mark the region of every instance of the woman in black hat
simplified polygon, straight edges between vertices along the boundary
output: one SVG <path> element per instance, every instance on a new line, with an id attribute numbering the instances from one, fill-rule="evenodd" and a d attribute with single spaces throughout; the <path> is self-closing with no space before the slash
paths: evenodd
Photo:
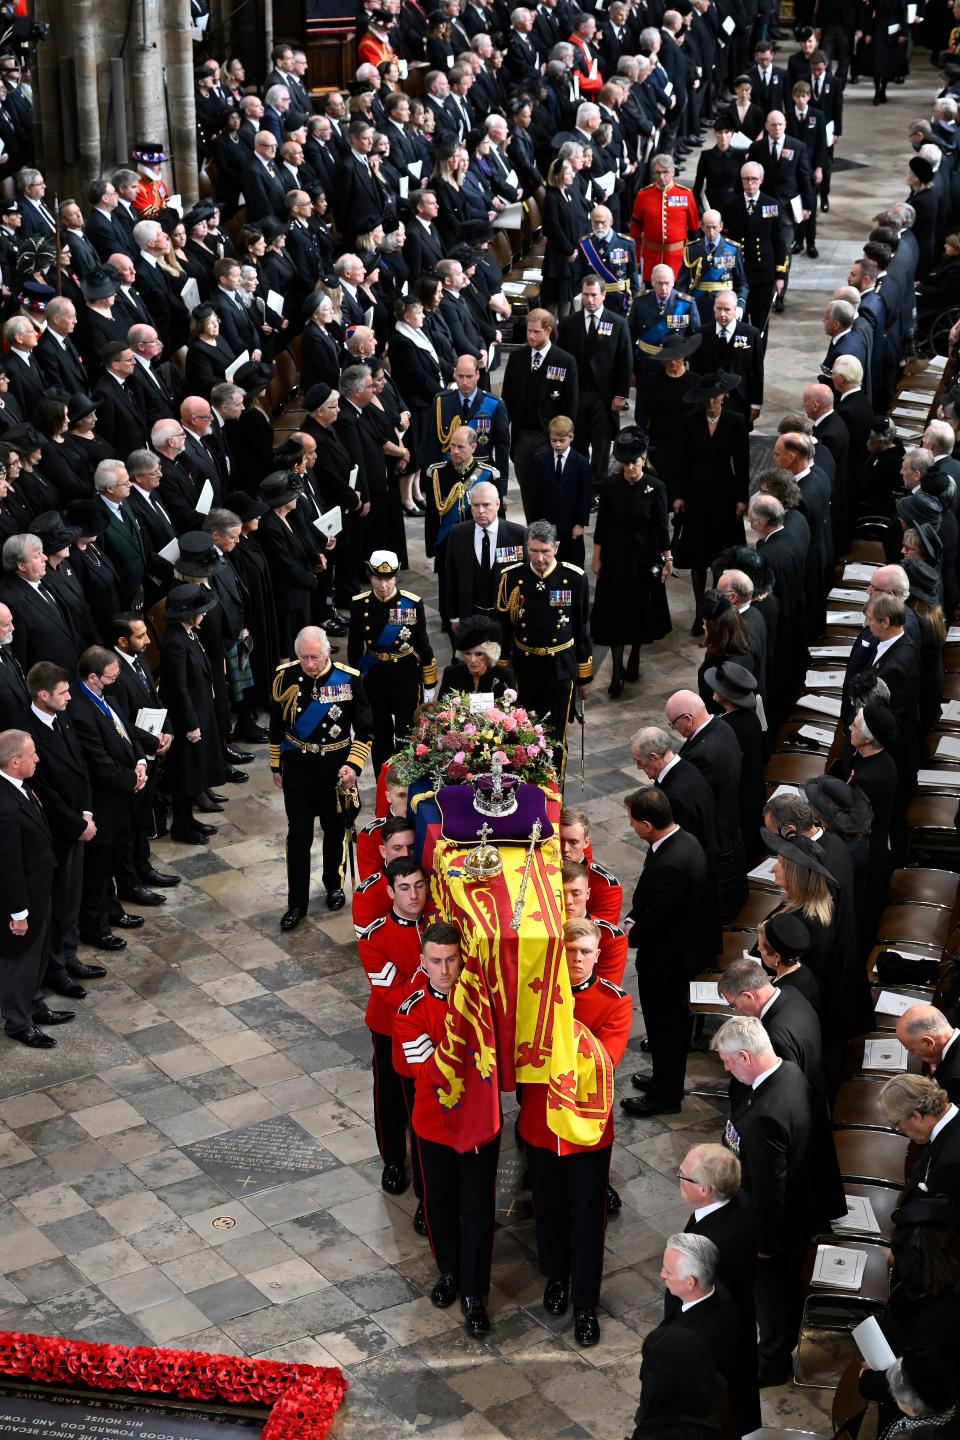
<path id="1" fill-rule="evenodd" d="M 99 463 L 104 459 L 117 458 L 115 449 L 106 439 L 96 433 L 97 414 L 95 401 L 83 394 L 77 394 L 70 397 L 68 408 L 69 431 L 64 438 L 64 449 L 73 466 L 78 483 L 82 483 L 84 498 L 93 498 L 95 493 L 93 482 L 93 476 Z"/>
<path id="2" fill-rule="evenodd" d="M 191 316 L 190 335 L 186 363 L 186 377 L 187 393 L 209 399 L 213 386 L 224 381 L 226 371 L 236 358 L 226 340 L 220 335 L 220 318 L 210 302 L 198 305 Z"/>
<path id="3" fill-rule="evenodd" d="M 208 242 L 208 220 L 214 209 L 212 202 L 200 201 L 184 215 L 184 224 L 186 232 L 185 253 L 193 274 L 197 280 L 201 300 L 207 299 L 215 287 L 213 268 L 218 257 Z"/>
<path id="4" fill-rule="evenodd" d="M 395 388 L 387 377 L 381 359 L 372 356 L 366 363 L 373 378 L 374 397 L 365 410 L 377 439 L 383 450 L 387 464 L 387 495 L 385 505 L 375 506 L 370 518 L 367 541 L 371 549 L 382 548 L 390 549 L 398 555 L 402 568 L 407 568 L 408 562 L 399 476 L 411 472 L 411 453 L 405 440 L 409 428 L 410 412 L 400 408 L 401 403 Z"/>
<path id="5" fill-rule="evenodd" d="M 79 579 L 98 634 L 104 635 L 109 633 L 113 617 L 122 609 L 120 580 L 109 557 L 98 543 L 108 524 L 107 508 L 97 500 L 72 500 L 63 510 L 64 519 L 74 529 L 79 532 L 71 550 L 71 562 Z"/>
<path id="6" fill-rule="evenodd" d="M 89 498 L 93 488 L 84 472 L 77 475 L 66 439 L 68 424 L 68 396 L 61 392 L 50 390 L 35 406 L 33 419 L 36 430 L 48 440 L 42 455 L 42 471 L 56 489 L 61 504 L 75 498 Z"/>
<path id="7" fill-rule="evenodd" d="M 906 449 L 897 437 L 895 423 L 887 415 L 874 415 L 867 441 L 867 457 L 859 483 L 862 506 L 868 513 L 893 517 L 895 510 L 894 493 L 902 483 L 901 468 Z"/>
<path id="8" fill-rule="evenodd" d="M 303 432 L 314 439 L 317 451 L 313 474 L 313 483 L 327 509 L 340 506 L 344 527 L 337 539 L 334 572 L 334 605 L 340 609 L 349 606 L 353 595 L 362 589 L 360 544 L 362 500 L 355 486 L 349 485 L 354 463 L 335 429 L 340 407 L 339 391 L 325 384 L 316 384 L 306 393 L 305 402 L 310 411 L 303 425 Z"/>
<path id="9" fill-rule="evenodd" d="M 31 512 L 29 503 L 19 490 L 18 483 L 22 465 L 19 453 L 12 445 L 0 440 L 0 467 L 3 471 L 3 492 L 0 496 L 0 530 L 5 536 L 29 531 Z"/>
<path id="10" fill-rule="evenodd" d="M 609 691 L 612 697 L 622 694 L 625 682 L 639 679 L 640 647 L 662 638 L 672 629 L 666 587 L 672 568 L 665 487 L 660 479 L 643 471 L 649 439 L 636 425 L 619 430 L 612 447 L 612 473 L 600 488 L 591 567 L 598 578 L 590 624 L 594 643 L 611 646 L 613 669 Z M 624 649 L 629 645 L 630 654 L 624 667 Z"/>
<path id="11" fill-rule="evenodd" d="M 799 916 L 786 911 L 779 911 L 757 925 L 757 949 L 761 962 L 772 978 L 773 984 L 779 989 L 797 989 L 818 1013 L 821 1002 L 820 991 L 816 979 L 805 962 L 810 942 L 809 930 Z"/>
<path id="12" fill-rule="evenodd" d="M 873 106 L 887 104 L 887 85 L 890 79 L 902 77 L 908 72 L 907 45 L 909 30 L 906 0 L 860 0 L 855 33 L 855 57 L 852 71 L 872 76 L 874 83 Z"/>
<path id="13" fill-rule="evenodd" d="M 261 480 L 272 469 L 273 439 L 273 419 L 267 395 L 275 371 L 272 363 L 249 361 L 234 374 L 234 383 L 244 389 L 246 398 L 245 409 L 236 422 L 236 437 L 230 449 L 237 461 L 233 477 L 240 487 L 252 494 L 256 493 Z"/>
<path id="14" fill-rule="evenodd" d="M 870 836 L 870 862 L 865 903 L 865 927 L 871 934 L 884 900 L 891 866 L 889 839 L 899 783 L 897 765 L 888 747 L 896 744 L 899 734 L 898 721 L 886 703 L 871 700 L 856 711 L 849 728 L 849 737 L 854 756 L 849 766 L 834 765 L 832 773 L 864 792 L 870 802 L 873 818 Z"/>
<path id="15" fill-rule="evenodd" d="M 210 661 L 200 641 L 198 630 L 204 616 L 220 602 L 214 592 L 195 584 L 180 584 L 171 589 L 165 603 L 166 626 L 160 647 L 163 694 L 168 708 L 167 727 L 174 735 L 166 761 L 164 776 L 172 798 L 171 840 L 187 844 L 206 844 L 209 835 L 217 829 L 195 819 L 193 812 L 194 797 L 224 782 L 225 774 L 222 749 L 215 713 Z"/>
<path id="16" fill-rule="evenodd" d="M 816 842 L 794 833 L 787 838 L 764 829 L 761 837 L 766 847 L 777 855 L 773 879 L 785 898 L 774 914 L 785 912 L 798 915 L 810 932 L 810 945 L 806 962 L 817 980 L 822 998 L 829 993 L 835 946 L 833 932 L 835 913 L 834 895 L 831 886 L 834 878 L 827 869 L 823 850 Z"/>
<path id="17" fill-rule="evenodd" d="M 713 558 L 727 545 L 743 545 L 745 537 L 742 517 L 747 507 L 749 484 L 749 442 L 745 417 L 724 408 L 724 397 L 742 384 L 740 377 L 719 372 L 701 376 L 684 398 L 690 412 L 684 426 L 684 455 L 674 512 L 682 513 L 682 528 L 676 549 L 676 565 L 690 569 L 695 603 L 695 617 L 690 634 L 702 634 L 702 606 L 707 571 Z"/>
<path id="18" fill-rule="evenodd" d="M 927 278 L 936 258 L 937 198 L 933 183 L 934 171 L 932 162 L 917 153 L 908 161 L 908 179 L 909 192 L 906 201 L 915 209 L 916 218 L 912 228 L 919 250 L 916 273 L 917 279 L 922 281 Z M 898 4 L 900 0 L 879 0 L 879 3 Z"/>
<path id="19" fill-rule="evenodd" d="M 466 619 L 460 625 L 455 638 L 456 653 L 460 659 L 445 667 L 437 694 L 439 698 L 453 691 L 465 691 L 470 693 L 491 694 L 495 702 L 501 698 L 505 689 L 516 689 L 514 670 L 507 664 L 500 665 L 502 630 L 499 622 L 491 617 L 478 615 Z"/>
<path id="20" fill-rule="evenodd" d="M 262 517 L 257 538 L 267 558 L 276 601 L 281 653 L 285 657 L 293 657 L 295 638 L 300 629 L 311 623 L 312 598 L 319 584 L 312 556 L 290 518 L 302 492 L 299 477 L 279 471 L 266 476 L 260 483 L 260 497 L 269 507 L 269 512 Z"/>
<path id="21" fill-rule="evenodd" d="M 920 627 L 920 680 L 919 703 L 921 732 L 926 733 L 939 718 L 944 686 L 944 666 L 943 649 L 947 635 L 947 622 L 940 600 L 940 575 L 933 565 L 919 559 L 905 558 L 902 564 L 911 584 L 907 604 L 917 617 Z"/>
<path id="22" fill-rule="evenodd" d="M 698 378 L 690 371 L 690 358 L 700 346 L 702 339 L 700 333 L 688 336 L 671 333 L 665 339 L 658 354 L 654 358 L 657 368 L 649 372 L 653 377 L 642 406 L 649 410 L 650 466 L 666 486 L 668 513 L 673 513 L 673 506 L 678 494 L 684 454 L 684 428 L 690 416 L 684 399 Z M 675 522 L 675 538 L 679 537 L 679 522 Z"/>
<path id="23" fill-rule="evenodd" d="M 705 590 L 702 606 L 705 646 L 704 657 L 698 669 L 698 692 L 711 713 L 719 713 L 717 703 L 713 697 L 713 686 L 708 677 L 708 672 L 727 661 L 753 672 L 753 663 L 746 623 L 741 615 L 717 589 Z"/>
<path id="24" fill-rule="evenodd" d="M 286 252 L 289 225 L 269 216 L 260 221 L 267 244 L 260 269 L 261 281 L 268 291 L 272 290 L 285 297 L 284 314 L 288 321 L 288 330 L 290 317 L 299 322 L 300 308 L 305 297 L 306 289 L 299 277 L 293 261 Z"/>
<path id="25" fill-rule="evenodd" d="M 39 432 L 32 423 L 9 430 L 5 437 L 6 443 L 15 447 L 20 456 L 21 466 L 18 488 L 33 514 L 56 509 L 63 503 L 54 484 L 45 476 L 42 467 L 43 453 L 49 445 L 47 437 Z"/>
<path id="26" fill-rule="evenodd" d="M 250 657 L 253 680 L 252 698 L 255 706 L 261 709 L 269 709 L 270 691 L 277 666 L 281 658 L 276 602 L 267 557 L 255 538 L 262 518 L 270 512 L 266 503 L 241 491 L 234 491 L 223 497 L 223 507 L 238 515 L 241 521 L 240 541 L 227 558 L 239 575 L 246 596 L 244 616 L 254 642 Z"/>
<path id="27" fill-rule="evenodd" d="M 67 524 L 59 513 L 50 511 L 34 517 L 30 529 L 41 539 L 47 563 L 45 583 L 68 615 L 81 652 L 88 646 L 100 643 L 100 634 L 87 601 L 80 576 L 71 562 L 71 548 L 81 533 L 78 528 Z"/>
<path id="28" fill-rule="evenodd" d="M 499 210 L 505 208 L 506 201 L 494 197 L 492 172 L 487 158 L 492 142 L 485 130 L 475 128 L 467 135 L 465 145 L 470 160 L 462 182 L 469 221 L 492 221 Z"/>
<path id="29" fill-rule="evenodd" d="M 736 658 L 722 657 L 705 669 L 702 678 L 705 702 L 734 732 L 741 752 L 740 809 L 740 829 L 748 862 L 753 863 L 762 850 L 758 834 L 758 820 L 762 815 L 766 794 L 764 774 L 764 735 L 757 712 L 757 680 L 748 668 Z"/>

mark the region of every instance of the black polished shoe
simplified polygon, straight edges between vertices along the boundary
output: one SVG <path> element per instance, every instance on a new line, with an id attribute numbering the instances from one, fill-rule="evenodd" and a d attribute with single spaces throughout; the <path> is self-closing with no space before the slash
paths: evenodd
<path id="1" fill-rule="evenodd" d="M 428 1233 L 423 1203 L 421 1200 L 418 1204 L 412 1223 L 414 1229 L 417 1234 L 426 1237 Z"/>
<path id="2" fill-rule="evenodd" d="M 651 1045 L 648 1037 L 644 1036 L 638 1043 L 638 1047 L 641 1052 L 646 1054 L 651 1052 Z"/>
<path id="3" fill-rule="evenodd" d="M 87 990 L 67 975 L 62 981 L 54 980 L 45 982 L 46 988 L 55 994 L 65 998 L 81 999 L 87 996 Z"/>
<path id="4" fill-rule="evenodd" d="M 139 915 L 132 915 L 125 912 L 118 917 L 110 916 L 110 926 L 122 929 L 137 929 L 142 927 L 144 923 L 144 917 Z"/>
<path id="5" fill-rule="evenodd" d="M 608 1183 L 607 1187 L 606 1202 L 606 1208 L 608 1216 L 613 1216 L 619 1214 L 622 1208 L 622 1201 L 620 1196 L 616 1189 Z"/>
<path id="6" fill-rule="evenodd" d="M 448 1273 L 443 1273 L 439 1278 L 430 1293 L 431 1302 L 436 1308 L 447 1309 L 456 1300 L 458 1293 L 458 1281 L 455 1275 Z"/>
<path id="7" fill-rule="evenodd" d="M 232 745 L 227 745 L 224 749 L 225 758 L 229 761 L 231 765 L 241 765 L 248 764 L 254 761 L 257 757 L 252 753 L 239 749 Z"/>
<path id="8" fill-rule="evenodd" d="M 67 972 L 70 979 L 77 980 L 101 978 L 106 977 L 107 971 L 104 967 L 86 964 L 79 961 L 75 961 L 68 965 Z"/>
<path id="9" fill-rule="evenodd" d="M 607 693 L 612 698 L 616 698 L 623 694 L 625 686 L 624 672 L 621 670 L 614 672 Z"/>
<path id="10" fill-rule="evenodd" d="M 148 908 L 157 907 L 166 903 L 166 896 L 158 894 L 144 885 L 139 885 L 128 891 L 118 893 L 118 898 Z"/>
<path id="11" fill-rule="evenodd" d="M 543 1296 L 543 1308 L 552 1315 L 559 1316 L 566 1313 L 569 1303 L 569 1290 L 568 1283 L 563 1280 L 548 1280 Z"/>
<path id="12" fill-rule="evenodd" d="M 631 1083 L 636 1090 L 643 1091 L 648 1091 L 652 1083 L 652 1076 L 641 1072 L 637 1072 L 631 1076 Z"/>
<path id="13" fill-rule="evenodd" d="M 332 911 L 337 911 L 345 907 L 345 895 L 342 889 L 335 890 L 326 892 L 325 901 L 327 908 Z"/>
<path id="14" fill-rule="evenodd" d="M 341 622 L 331 620 L 326 622 L 324 626 L 322 627 L 327 635 L 337 638 L 341 637 L 347 633 L 349 627 Z"/>
<path id="15" fill-rule="evenodd" d="M 409 1183 L 403 1166 L 387 1165 L 383 1167 L 381 1178 L 381 1187 L 387 1194 L 399 1195 L 407 1189 Z"/>
<path id="16" fill-rule="evenodd" d="M 45 1005 L 34 1011 L 31 1017 L 35 1025 L 56 1025 L 71 1022 L 75 1017 L 75 1011 L 53 1010 Z"/>
<path id="17" fill-rule="evenodd" d="M 583 1308 L 575 1309 L 574 1324 L 574 1337 L 579 1346 L 586 1348 L 596 1345 L 600 1338 L 600 1329 L 595 1310 L 591 1308 Z"/>
<path id="18" fill-rule="evenodd" d="M 234 732 L 234 739 L 243 741 L 244 743 L 261 744 L 266 743 L 268 739 L 268 732 L 255 723 L 248 723 L 236 728 Z"/>
<path id="19" fill-rule="evenodd" d="M 162 872 L 150 867 L 139 874 L 138 878 L 142 885 L 153 888 L 172 888 L 178 886 L 181 882 L 181 876 Z"/>
<path id="20" fill-rule="evenodd" d="M 209 836 L 218 833 L 218 827 L 215 825 L 211 825 L 201 822 L 194 818 L 192 828 L 204 836 Z"/>
<path id="21" fill-rule="evenodd" d="M 624 669 L 624 678 L 627 683 L 633 683 L 638 681 L 640 677 L 640 671 L 639 656 L 634 652 L 628 660 Z"/>
<path id="22" fill-rule="evenodd" d="M 823 199 L 820 204 L 820 208 L 822 213 L 829 213 L 830 208 L 829 199 Z"/>
<path id="23" fill-rule="evenodd" d="M 634 1118 L 647 1118 L 663 1114 L 681 1114 L 681 1105 L 668 1105 L 648 1095 L 641 1098 L 637 1097 L 629 1097 L 620 1101 L 620 1108 L 627 1114 Z"/>
<path id="24" fill-rule="evenodd" d="M 297 927 L 305 916 L 307 912 L 295 906 L 287 909 L 280 921 L 280 927 L 282 931 L 291 931 Z"/>
<path id="25" fill-rule="evenodd" d="M 92 934 L 86 935 L 81 933 L 79 937 L 81 943 L 106 951 L 116 951 L 126 947 L 127 942 L 121 937 L 106 931 L 99 934 Z"/>
<path id="26" fill-rule="evenodd" d="M 802 240 L 796 239 L 791 246 L 791 254 L 798 254 L 804 249 Z"/>
<path id="27" fill-rule="evenodd" d="M 57 1043 L 55 1039 L 35 1027 L 29 1030 L 10 1037 L 29 1047 L 49 1049 L 55 1048 Z"/>
<path id="28" fill-rule="evenodd" d="M 689 633 L 691 637 L 696 638 L 701 637 L 704 633 L 704 623 L 702 618 L 695 618 L 690 628 Z"/>
<path id="29" fill-rule="evenodd" d="M 181 830 L 172 827 L 170 831 L 170 839 L 176 843 L 191 845 L 206 845 L 208 841 L 208 835 L 195 828 Z"/>
<path id="30" fill-rule="evenodd" d="M 249 775 L 244 771 L 239 769 L 234 766 L 227 766 L 225 773 L 225 778 L 226 782 L 234 784 L 242 784 L 249 782 Z"/>
<path id="31" fill-rule="evenodd" d="M 816 245 L 809 245 L 807 248 L 807 256 L 812 259 L 817 259 L 819 256 L 819 251 Z"/>
<path id="32" fill-rule="evenodd" d="M 489 1317 L 480 1297 L 470 1296 L 463 1296 L 460 1303 L 464 1314 L 464 1327 L 467 1333 L 472 1336 L 482 1336 L 488 1334 L 490 1330 L 490 1324 Z"/>
<path id="33" fill-rule="evenodd" d="M 198 800 L 194 800 L 193 809 L 197 812 L 202 814 L 223 813 L 223 806 L 204 797 Z"/>

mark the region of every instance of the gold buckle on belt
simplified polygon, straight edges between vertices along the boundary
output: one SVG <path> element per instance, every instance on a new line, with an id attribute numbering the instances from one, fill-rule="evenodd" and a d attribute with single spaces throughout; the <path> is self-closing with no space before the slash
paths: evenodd
<path id="1" fill-rule="evenodd" d="M 695 291 L 710 292 L 718 292 L 731 289 L 733 288 L 729 283 L 721 281 L 702 281 L 695 287 Z"/>
<path id="2" fill-rule="evenodd" d="M 613 282 L 605 282 L 604 289 L 606 293 L 621 291 L 627 288 L 627 281 L 624 279 Z"/>
<path id="3" fill-rule="evenodd" d="M 367 653 L 377 660 L 395 663 L 412 655 L 415 653 L 412 646 L 406 646 L 398 652 L 369 650 Z"/>
<path id="4" fill-rule="evenodd" d="M 574 641 L 571 639 L 556 647 L 534 647 L 526 645 L 517 638 L 514 643 L 522 653 L 542 658 L 555 656 L 573 647 Z"/>
<path id="5" fill-rule="evenodd" d="M 313 742 L 306 742 L 286 731 L 286 739 L 303 753 L 318 755 L 322 755 L 346 748 L 351 744 L 350 738 L 324 745 Z"/>

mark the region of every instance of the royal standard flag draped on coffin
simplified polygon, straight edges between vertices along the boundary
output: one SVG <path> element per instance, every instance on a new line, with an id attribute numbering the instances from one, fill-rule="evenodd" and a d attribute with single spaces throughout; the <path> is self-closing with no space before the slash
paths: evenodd
<path id="1" fill-rule="evenodd" d="M 597 1145 L 603 1134 L 613 1100 L 613 1068 L 605 1048 L 574 1018 L 572 993 L 563 954 L 564 913 L 559 845 L 554 838 L 534 849 L 518 932 L 512 928 L 512 917 L 519 895 L 529 847 L 519 844 L 500 844 L 503 873 L 490 880 L 474 880 L 463 867 L 470 845 L 441 839 L 433 852 L 433 896 L 439 917 L 459 924 L 463 932 L 464 969 L 453 997 L 445 1039 L 433 1056 L 439 1100 L 449 1119 L 452 1146 L 461 1153 L 492 1138 L 499 1127 L 499 1091 L 511 1091 L 519 1084 L 549 1084 L 547 1121 L 556 1135 L 582 1146 Z"/>

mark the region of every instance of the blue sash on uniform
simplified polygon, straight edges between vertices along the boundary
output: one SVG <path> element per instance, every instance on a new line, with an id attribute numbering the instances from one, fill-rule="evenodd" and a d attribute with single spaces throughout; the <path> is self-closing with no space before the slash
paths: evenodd
<path id="1" fill-rule="evenodd" d="M 588 262 L 602 280 L 608 284 L 618 284 L 623 277 L 618 276 L 598 253 L 592 237 L 589 236 L 580 241 L 580 248 Z"/>
<path id="2" fill-rule="evenodd" d="M 315 700 L 310 702 L 296 719 L 286 727 L 288 731 L 302 741 L 306 742 L 337 701 L 336 696 L 327 701 Z M 342 687 L 349 690 L 350 676 L 333 668 L 327 676 L 323 677 L 323 688 Z M 285 737 L 281 744 L 281 753 L 293 751 L 300 753 Z"/>
<path id="3" fill-rule="evenodd" d="M 471 480 L 470 484 L 457 501 L 439 520 L 437 535 L 434 543 L 436 548 L 446 540 L 454 527 L 467 518 L 469 507 L 469 495 L 475 485 L 484 481 L 494 483 L 488 469 L 478 470 Z M 495 397 L 489 396 L 492 411 L 497 402 Z"/>
<path id="4" fill-rule="evenodd" d="M 379 636 L 375 642 L 373 648 L 386 651 L 390 650 L 404 627 L 415 625 L 417 616 L 416 607 L 406 602 L 407 610 L 401 598 L 399 605 L 390 607 L 396 609 L 403 609 L 405 614 L 409 613 L 409 620 L 405 618 L 398 623 L 392 621 L 385 624 Z M 359 663 L 360 673 L 365 679 L 377 661 L 371 654 L 366 650 Z"/>

